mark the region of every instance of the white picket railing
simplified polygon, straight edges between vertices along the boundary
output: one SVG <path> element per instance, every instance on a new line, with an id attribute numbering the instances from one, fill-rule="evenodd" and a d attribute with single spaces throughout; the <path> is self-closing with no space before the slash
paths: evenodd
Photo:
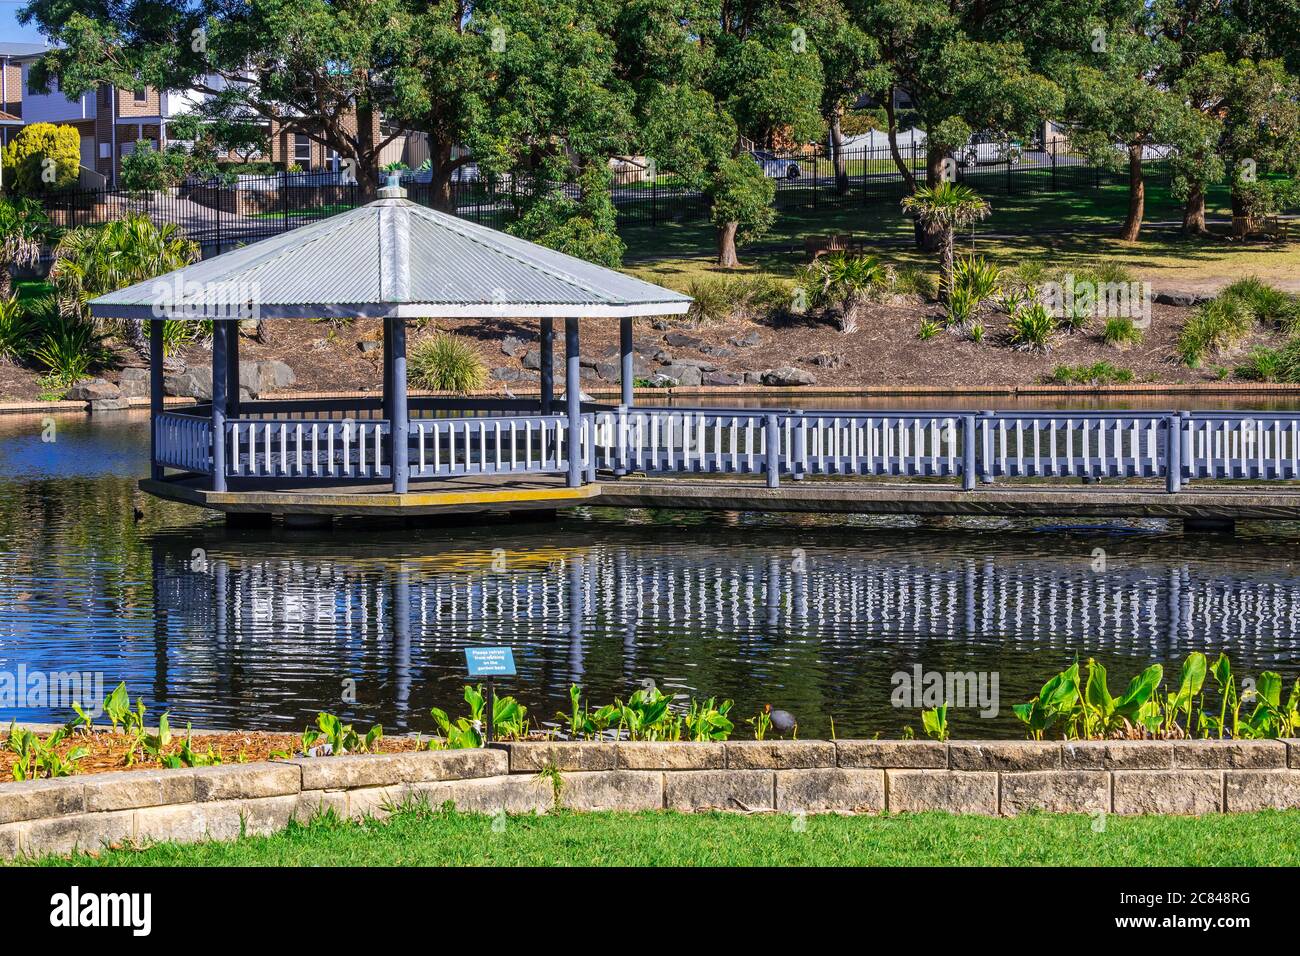
<path id="1" fill-rule="evenodd" d="M 170 412 L 163 412 L 154 418 L 152 424 L 155 442 L 155 463 L 163 466 L 201 474 L 212 474 L 212 423 L 210 418 Z"/>
<path id="2" fill-rule="evenodd" d="M 390 474 L 384 445 L 390 428 L 383 420 L 259 420 L 239 419 L 226 422 L 227 450 L 226 472 L 229 477 L 291 478 L 382 478 Z"/>
<path id="3" fill-rule="evenodd" d="M 978 467 L 982 477 L 1086 477 L 1153 478 L 1165 474 L 1166 435 L 1169 413 L 1047 413 L 1001 413 L 978 416 L 975 420 L 981 454 Z"/>
<path id="4" fill-rule="evenodd" d="M 1292 413 L 1251 412 L 1247 413 L 1196 413 L 1188 417 L 1184 431 L 1185 473 L 1192 478 L 1275 480 L 1300 480 L 1300 415 Z"/>
<path id="5" fill-rule="evenodd" d="M 564 473 L 569 466 L 568 419 L 562 415 L 425 419 L 413 420 L 409 423 L 411 441 L 407 452 L 411 478 L 447 477 L 461 475 L 543 473 Z M 580 443 L 585 445 L 585 433 L 590 424 L 590 416 L 584 416 Z"/>

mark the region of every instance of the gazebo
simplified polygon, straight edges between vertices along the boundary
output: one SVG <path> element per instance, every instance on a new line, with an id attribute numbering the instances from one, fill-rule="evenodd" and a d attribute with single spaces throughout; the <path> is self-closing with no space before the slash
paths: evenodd
<path id="1" fill-rule="evenodd" d="M 277 487 L 389 485 L 393 494 L 405 495 L 416 480 L 464 475 L 563 475 L 572 489 L 595 477 L 596 406 L 580 401 L 580 320 L 620 321 L 621 405 L 633 406 L 633 319 L 684 313 L 692 300 L 687 296 L 408 201 L 392 179 L 375 202 L 97 298 L 90 305 L 93 316 L 146 320 L 151 330 L 151 480 L 143 485 L 150 492 L 210 504 L 212 498 L 185 498 L 180 492 L 202 490 L 218 494 Z M 383 320 L 383 389 L 381 399 L 239 401 L 239 320 L 326 317 L 376 318 Z M 414 319 L 532 318 L 540 320 L 540 401 L 409 396 L 407 384 L 407 321 Z M 213 321 L 211 403 L 172 411 L 163 409 L 163 320 Z M 555 319 L 563 319 L 566 369 L 563 411 L 556 406 L 553 355 Z"/>

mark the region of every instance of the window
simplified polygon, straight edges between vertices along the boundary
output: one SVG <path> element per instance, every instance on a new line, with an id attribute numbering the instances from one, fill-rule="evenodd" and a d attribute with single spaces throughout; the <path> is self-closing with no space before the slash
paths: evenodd
<path id="1" fill-rule="evenodd" d="M 147 89 L 143 88 L 134 89 L 134 102 L 137 104 L 142 104 L 146 103 L 148 98 Z"/>
<path id="2" fill-rule="evenodd" d="M 26 93 L 29 95 L 42 95 L 42 91 L 36 88 L 33 71 L 29 67 L 26 72 Z M 49 94 L 58 92 L 58 78 L 52 75 L 47 78 Z"/>
<path id="3" fill-rule="evenodd" d="M 293 162 L 301 166 L 305 169 L 311 166 L 312 158 L 312 140 L 307 134 L 298 133 L 294 135 Z"/>

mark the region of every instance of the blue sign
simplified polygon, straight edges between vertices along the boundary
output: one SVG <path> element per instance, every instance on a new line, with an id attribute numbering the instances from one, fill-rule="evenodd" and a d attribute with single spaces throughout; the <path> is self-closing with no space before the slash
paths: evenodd
<path id="1" fill-rule="evenodd" d="M 508 647 L 467 647 L 465 652 L 469 677 L 515 676 L 516 672 L 512 648 Z"/>

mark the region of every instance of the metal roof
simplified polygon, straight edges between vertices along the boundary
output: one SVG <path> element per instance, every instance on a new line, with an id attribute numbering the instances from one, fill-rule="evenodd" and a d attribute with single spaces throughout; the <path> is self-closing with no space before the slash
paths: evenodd
<path id="1" fill-rule="evenodd" d="M 96 298 L 90 304 L 93 316 L 116 318 L 169 318 L 188 319 L 360 317 L 615 317 L 680 314 L 688 309 L 691 297 L 399 198 L 383 198 L 361 207 Z"/>
<path id="2" fill-rule="evenodd" d="M 48 51 L 50 47 L 43 43 L 21 42 L 13 42 L 5 41 L 0 43 L 0 56 L 17 58 L 41 55 Z"/>

